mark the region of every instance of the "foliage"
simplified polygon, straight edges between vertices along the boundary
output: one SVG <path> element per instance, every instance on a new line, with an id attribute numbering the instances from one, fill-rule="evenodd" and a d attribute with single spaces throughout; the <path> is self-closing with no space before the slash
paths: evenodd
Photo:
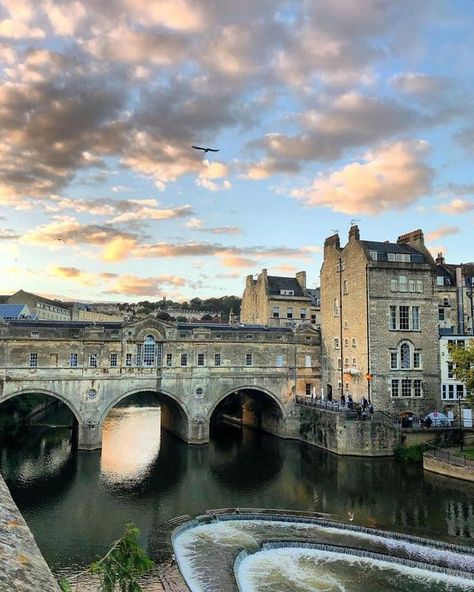
<path id="1" fill-rule="evenodd" d="M 100 591 L 105 592 L 141 592 L 142 589 L 137 580 L 141 576 L 153 567 L 154 563 L 147 555 L 138 542 L 139 530 L 132 524 L 127 524 L 124 533 L 120 539 L 116 541 L 105 556 L 90 565 L 87 571 L 99 577 L 100 583 Z M 59 582 L 62 592 L 73 592 L 70 583 L 64 579 Z"/>
<path id="2" fill-rule="evenodd" d="M 465 384 L 467 392 L 466 402 L 474 406 L 474 339 L 467 342 L 466 343 L 465 347 L 457 346 L 451 346 L 449 350 L 451 358 L 454 363 L 454 374 L 457 379 Z"/>
<path id="3" fill-rule="evenodd" d="M 427 446 L 423 443 L 420 443 L 409 447 L 397 446 L 394 451 L 394 456 L 396 460 L 407 462 L 421 462 L 423 459 L 423 453 L 427 450 Z"/>

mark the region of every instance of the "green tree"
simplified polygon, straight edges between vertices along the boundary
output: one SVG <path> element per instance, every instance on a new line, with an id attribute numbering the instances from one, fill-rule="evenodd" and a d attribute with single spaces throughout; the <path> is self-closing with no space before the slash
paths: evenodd
<path id="1" fill-rule="evenodd" d="M 114 543 L 106 555 L 90 565 L 87 571 L 99 577 L 101 592 L 141 592 L 142 589 L 138 582 L 138 578 L 148 571 L 155 565 L 138 543 L 139 529 L 132 524 L 127 524 L 124 533 L 120 539 Z M 63 578 L 59 583 L 62 592 L 72 592 L 71 583 Z"/>
<path id="2" fill-rule="evenodd" d="M 463 382 L 466 387 L 467 393 L 465 401 L 474 406 L 474 339 L 467 342 L 465 346 L 451 346 L 449 350 L 451 358 L 454 363 L 454 374 L 457 380 Z"/>

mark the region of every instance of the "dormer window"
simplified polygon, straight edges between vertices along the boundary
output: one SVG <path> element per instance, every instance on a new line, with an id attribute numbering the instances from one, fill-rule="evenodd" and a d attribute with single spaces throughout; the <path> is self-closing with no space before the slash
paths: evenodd
<path id="1" fill-rule="evenodd" d="M 280 295 L 283 295 L 294 296 L 294 290 L 286 290 L 282 289 L 281 291 L 280 289 Z"/>

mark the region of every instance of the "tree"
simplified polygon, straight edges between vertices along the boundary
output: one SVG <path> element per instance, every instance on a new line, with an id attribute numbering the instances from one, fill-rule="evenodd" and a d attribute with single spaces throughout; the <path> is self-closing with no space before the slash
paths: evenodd
<path id="1" fill-rule="evenodd" d="M 465 401 L 470 405 L 474 405 L 474 338 L 469 341 L 467 341 L 464 347 L 460 346 L 450 346 L 449 351 L 451 358 L 454 363 L 454 376 L 466 386 L 467 394 Z"/>
<path id="2" fill-rule="evenodd" d="M 137 580 L 141 576 L 153 567 L 154 563 L 138 543 L 139 529 L 132 524 L 127 524 L 124 533 L 120 539 L 115 542 L 105 556 L 90 565 L 87 571 L 98 576 L 100 581 L 100 592 L 141 592 L 142 589 Z M 63 592 L 72 592 L 72 585 L 64 579 L 59 582 L 60 587 Z"/>

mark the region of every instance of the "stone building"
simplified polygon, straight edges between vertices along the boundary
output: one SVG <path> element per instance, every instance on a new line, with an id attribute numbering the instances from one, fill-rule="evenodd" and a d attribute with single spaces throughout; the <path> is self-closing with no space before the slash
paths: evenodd
<path id="1" fill-rule="evenodd" d="M 447 264 L 441 252 L 436 259 L 436 285 L 435 289 L 438 302 L 438 320 L 441 334 L 474 335 L 474 304 L 473 300 L 474 284 L 474 263 L 462 264 Z"/>
<path id="2" fill-rule="evenodd" d="M 376 409 L 402 414 L 431 412 L 439 402 L 440 374 L 438 342 L 438 311 L 434 296 L 435 264 L 424 244 L 423 232 L 419 230 L 400 236 L 396 242 L 361 241 L 358 226 L 351 226 L 348 243 L 342 248 L 338 234 L 326 238 L 324 249 L 324 259 L 321 271 L 322 377 L 325 394 L 334 399 L 341 397 L 341 391 L 358 401 L 364 396 L 372 401 Z"/>
<path id="3" fill-rule="evenodd" d="M 151 317 L 127 323 L 102 323 L 43 321 L 22 321 L 0 322 L 0 403 L 21 393 L 44 393 L 59 399 L 69 406 L 77 420 L 79 428 L 79 446 L 85 449 L 100 448 L 102 424 L 110 409 L 126 396 L 142 392 L 156 392 L 162 406 L 162 424 L 187 442 L 200 444 L 208 441 L 211 418 L 219 405 L 229 397 L 238 395 L 243 405 L 243 422 L 282 437 L 297 437 L 298 417 L 294 410 L 296 395 L 306 395 L 320 388 L 320 332 L 309 325 L 294 329 L 202 323 L 192 324 L 164 322 Z"/>
<path id="4" fill-rule="evenodd" d="M 23 304 L 27 306 L 31 312 L 32 315 L 36 315 L 37 319 L 44 320 L 66 321 L 71 319 L 70 311 L 65 307 L 61 301 L 48 299 L 22 290 L 20 290 L 8 297 L 7 302 L 10 304 Z"/>
<path id="5" fill-rule="evenodd" d="M 268 275 L 264 268 L 255 281 L 252 275 L 247 276 L 246 283 L 242 299 L 240 321 L 245 324 L 260 324 L 272 327 L 290 327 L 306 322 L 318 327 L 320 326 L 319 319 L 320 310 L 319 301 L 319 289 L 307 289 L 306 284 L 306 271 L 299 271 L 294 278 Z"/>

